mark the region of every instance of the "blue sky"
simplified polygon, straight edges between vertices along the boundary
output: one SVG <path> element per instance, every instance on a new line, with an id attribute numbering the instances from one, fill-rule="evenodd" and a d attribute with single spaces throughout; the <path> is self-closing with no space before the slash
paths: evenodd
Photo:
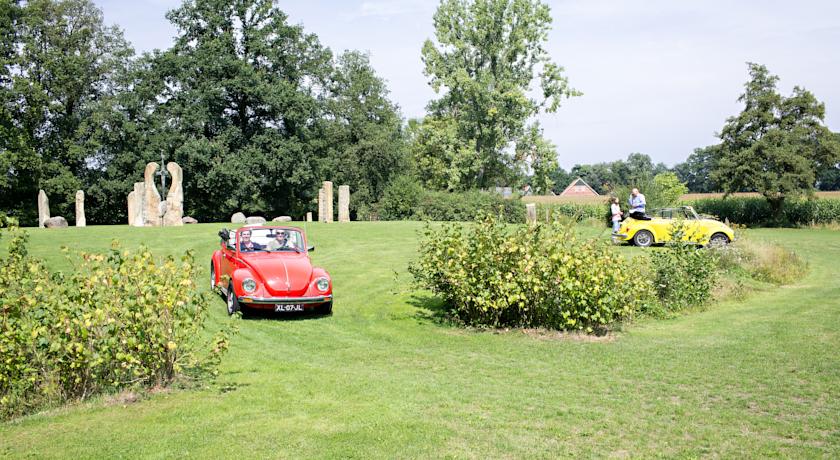
<path id="1" fill-rule="evenodd" d="M 714 135 L 728 117 L 741 109 L 736 100 L 747 77 L 745 61 L 760 62 L 781 78 L 779 88 L 787 95 L 795 84 L 811 90 L 826 106 L 826 122 L 834 132 L 840 129 L 840 1 L 676 1 L 670 0 L 624 1 L 549 1 L 554 22 L 547 46 L 554 60 L 565 67 L 571 84 L 585 95 L 567 101 L 557 113 L 539 117 L 547 137 L 557 145 L 559 163 L 567 169 L 577 163 L 590 163 L 625 158 L 630 152 L 641 152 L 670 165 L 684 160 L 696 148 L 717 142 Z M 431 0 L 332 0 L 277 1 L 293 23 L 301 24 L 335 52 L 353 48 L 369 52 L 373 66 L 387 82 L 392 96 L 406 118 L 423 116 L 426 103 L 435 96 L 422 72 L 420 50 L 424 39 L 432 37 L 432 16 L 438 2 Z M 176 31 L 165 18 L 165 12 L 180 5 L 180 0 L 94 0 L 104 13 L 106 23 L 119 25 L 138 52 L 169 46 Z"/>

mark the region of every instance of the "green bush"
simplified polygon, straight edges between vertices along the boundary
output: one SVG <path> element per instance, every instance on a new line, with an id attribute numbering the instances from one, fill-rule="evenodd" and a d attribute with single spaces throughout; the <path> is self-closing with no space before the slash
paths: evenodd
<path id="1" fill-rule="evenodd" d="M 386 220 L 470 221 L 475 220 L 478 216 L 490 213 L 497 215 L 506 222 L 523 222 L 525 218 L 525 206 L 519 199 L 506 199 L 497 194 L 475 191 L 457 192 L 426 191 L 418 182 L 407 176 L 399 177 L 387 187 L 381 199 L 363 218 Z"/>
<path id="2" fill-rule="evenodd" d="M 546 216 L 548 216 L 548 221 L 552 221 L 564 219 L 569 219 L 576 222 L 580 222 L 585 220 L 594 219 L 601 221 L 607 220 L 608 222 L 611 217 L 609 205 L 605 199 L 603 204 L 591 203 L 565 203 L 537 204 L 537 220 L 542 221 L 546 220 Z"/>
<path id="3" fill-rule="evenodd" d="M 602 240 L 579 240 L 570 226 L 556 223 L 531 226 L 519 226 L 512 230 L 496 218 L 488 217 L 466 228 L 458 224 L 449 224 L 437 229 L 427 227 L 421 241 L 419 259 L 410 266 L 410 271 L 421 286 L 442 297 L 449 312 L 467 325 L 498 327 L 542 327 L 561 330 L 580 330 L 591 332 L 627 318 L 653 300 L 652 284 L 643 277 L 636 276 L 636 268 Z"/>
<path id="4" fill-rule="evenodd" d="M 715 248 L 701 249 L 695 245 L 682 241 L 686 231 L 683 225 L 675 224 L 671 231 L 671 241 L 666 244 L 665 250 L 654 250 L 650 251 L 651 268 L 657 295 L 661 307 L 670 312 L 677 311 L 688 307 L 701 305 L 710 298 L 714 283 L 719 273 L 717 255 Z"/>
<path id="5" fill-rule="evenodd" d="M 840 200 L 828 198 L 792 200 L 786 200 L 783 206 L 781 219 L 776 217 L 767 201 L 761 197 L 728 197 L 726 198 L 702 199 L 691 203 L 699 213 L 713 215 L 722 220 L 727 219 L 731 222 L 751 226 L 785 226 L 819 224 L 825 224 L 835 222 L 840 222 Z"/>
<path id="6" fill-rule="evenodd" d="M 229 329 L 210 338 L 203 333 L 208 301 L 207 293 L 198 291 L 193 280 L 196 269 L 189 251 L 179 261 L 170 257 L 159 263 L 145 247 L 135 252 L 121 251 L 116 245 L 109 254 L 83 254 L 71 258 L 75 268 L 69 273 L 51 273 L 43 262 L 29 256 L 26 251 L 27 233 L 12 227 L 8 255 L 0 261 L 0 415 L 9 417 L 54 404 L 127 388 L 165 386 L 180 376 L 195 377 L 212 372 L 226 348 Z"/>

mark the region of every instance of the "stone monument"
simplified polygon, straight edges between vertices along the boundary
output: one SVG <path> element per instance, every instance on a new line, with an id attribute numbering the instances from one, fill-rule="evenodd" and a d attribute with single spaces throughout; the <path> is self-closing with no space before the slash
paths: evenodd
<path id="1" fill-rule="evenodd" d="M 322 187 L 318 192 L 318 222 L 326 222 L 326 214 L 325 205 L 326 207 L 325 198 L 325 193 Z"/>
<path id="2" fill-rule="evenodd" d="M 134 213 L 133 226 L 138 227 L 145 227 L 144 208 L 144 204 L 145 186 L 144 182 L 138 182 L 134 184 L 134 191 L 132 192 L 134 195 L 134 207 L 133 209 Z"/>
<path id="3" fill-rule="evenodd" d="M 166 199 L 166 209 L 163 218 L 163 226 L 179 226 L 183 225 L 183 186 L 182 188 L 183 173 L 182 169 L 176 162 L 169 162 L 166 166 L 167 171 L 169 172 L 172 182 L 169 188 Z"/>
<path id="4" fill-rule="evenodd" d="M 84 201 L 85 195 L 82 190 L 77 190 L 75 197 L 75 212 L 76 216 L 75 223 L 76 227 L 86 227 L 86 220 L 84 208 Z"/>
<path id="5" fill-rule="evenodd" d="M 312 212 L 307 212 L 306 214 L 305 221 L 308 222 L 312 222 Z"/>
<path id="6" fill-rule="evenodd" d="M 38 225 L 41 229 L 45 227 L 45 221 L 50 218 L 49 203 L 48 197 L 45 192 L 41 188 L 38 195 Z"/>
<path id="7" fill-rule="evenodd" d="M 160 206 L 161 198 L 154 181 L 154 177 L 159 165 L 154 162 L 149 162 L 145 168 L 144 175 L 143 212 L 143 221 L 145 226 L 150 226 L 154 227 L 161 226 Z"/>
<path id="8" fill-rule="evenodd" d="M 325 205 L 324 210 L 326 219 L 325 222 L 330 223 L 334 222 L 333 191 L 333 183 L 330 181 L 324 181 L 323 186 L 325 201 Z"/>
<path id="9" fill-rule="evenodd" d="M 338 202 L 338 222 L 350 222 L 349 201 L 350 203 L 350 189 L 348 185 L 339 185 Z"/>

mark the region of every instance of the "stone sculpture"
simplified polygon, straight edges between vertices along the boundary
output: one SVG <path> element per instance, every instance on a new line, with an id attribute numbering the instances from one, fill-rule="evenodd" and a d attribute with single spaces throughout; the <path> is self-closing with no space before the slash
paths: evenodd
<path id="1" fill-rule="evenodd" d="M 85 195 L 82 190 L 77 190 L 75 197 L 75 201 L 76 227 L 86 227 L 86 221 L 84 209 L 84 201 Z"/>
<path id="2" fill-rule="evenodd" d="M 231 223 L 245 223 L 246 221 L 246 217 L 243 213 L 239 212 L 232 214 L 231 221 Z"/>
<path id="3" fill-rule="evenodd" d="M 325 193 L 323 188 L 320 188 L 318 194 L 318 222 L 326 222 L 326 212 Z"/>
<path id="4" fill-rule="evenodd" d="M 161 198 L 154 181 L 154 177 L 159 165 L 153 161 L 147 164 L 144 173 L 143 215 L 143 221 L 145 226 L 150 226 L 154 227 L 161 226 L 160 206 Z"/>
<path id="5" fill-rule="evenodd" d="M 308 222 L 312 222 L 312 212 L 307 212 L 306 214 L 305 221 Z"/>
<path id="6" fill-rule="evenodd" d="M 127 196 L 127 202 L 128 224 L 130 226 L 134 226 L 136 211 L 137 204 L 136 201 L 136 195 L 133 189 Z"/>
<path id="7" fill-rule="evenodd" d="M 324 181 L 323 184 L 325 203 L 324 211 L 326 219 L 325 222 L 330 223 L 334 221 L 333 193 L 333 183 L 330 181 Z"/>
<path id="8" fill-rule="evenodd" d="M 350 189 L 348 185 L 339 186 L 338 201 L 338 222 L 350 222 L 349 201 L 350 203 Z"/>
<path id="9" fill-rule="evenodd" d="M 183 225 L 182 216 L 183 218 L 183 185 L 182 187 L 183 173 L 182 169 L 176 162 L 170 162 L 165 166 L 170 175 L 172 181 L 167 194 L 166 201 L 166 209 L 163 218 L 163 226 L 179 226 Z"/>
<path id="10" fill-rule="evenodd" d="M 144 182 L 138 182 L 134 184 L 134 205 L 134 213 L 133 226 L 138 227 L 145 227 L 144 210 L 144 204 L 145 186 Z"/>
<path id="11" fill-rule="evenodd" d="M 38 225 L 41 229 L 45 227 L 45 221 L 50 218 L 49 203 L 48 197 L 45 192 L 41 188 L 38 195 Z"/>

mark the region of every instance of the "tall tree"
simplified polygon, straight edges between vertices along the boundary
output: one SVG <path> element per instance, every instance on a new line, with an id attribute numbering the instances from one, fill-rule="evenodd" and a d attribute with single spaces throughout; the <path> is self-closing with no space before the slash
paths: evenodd
<path id="1" fill-rule="evenodd" d="M 717 184 L 711 179 L 711 173 L 718 146 L 714 145 L 702 148 L 698 148 L 689 156 L 685 162 L 675 165 L 674 170 L 680 181 L 684 182 L 690 192 L 699 193 L 707 193 L 719 191 Z"/>
<path id="2" fill-rule="evenodd" d="M 476 152 L 478 171 L 468 179 L 471 187 L 486 187 L 504 179 L 516 165 L 506 148 L 523 134 L 527 120 L 542 111 L 556 112 L 562 98 L 580 94 L 569 87 L 562 68 L 551 60 L 545 47 L 551 23 L 550 8 L 538 0 L 443 0 L 434 15 L 436 43 L 428 39 L 423 45 L 422 57 L 432 88 L 442 96 L 429 104 L 430 111 L 438 118 L 449 117 L 457 123 L 458 135 L 462 142 L 472 144 Z M 535 80 L 539 81 L 539 98 L 531 98 L 529 90 Z"/>
<path id="3" fill-rule="evenodd" d="M 272 0 L 189 0 L 166 16 L 180 30 L 171 49 L 152 57 L 148 78 L 161 82 L 154 97 L 158 103 L 153 111 L 164 120 L 162 132 L 156 134 L 168 158 L 178 161 L 185 170 L 185 204 L 187 211 L 202 219 L 219 219 L 237 211 L 269 213 L 302 213 L 305 203 L 313 198 L 317 189 L 319 144 L 316 125 L 325 110 L 321 102 L 329 82 L 331 54 L 314 35 L 305 33 L 301 26 L 288 24 L 286 15 L 275 6 Z"/>
<path id="4" fill-rule="evenodd" d="M 17 11 L 12 56 L 5 50 L 9 62 L 3 82 L 3 112 L 11 115 L 11 125 L 3 128 L 13 131 L 1 147 L 9 165 L 2 165 L 8 171 L 4 189 L 0 192 L 0 208 L 15 210 L 28 224 L 35 221 L 34 203 L 38 188 L 43 188 L 52 199 L 53 211 L 68 217 L 72 215 L 71 204 L 76 190 L 94 182 L 92 178 L 102 166 L 98 159 L 98 152 L 88 143 L 98 128 L 92 122 L 100 112 L 109 110 L 106 100 L 117 90 L 113 84 L 115 75 L 123 69 L 133 53 L 117 28 L 104 26 L 101 12 L 88 0 L 31 0 Z M 16 11 L 13 2 L 12 7 L 1 11 Z"/>
<path id="5" fill-rule="evenodd" d="M 330 92 L 323 124 L 325 145 L 327 156 L 321 169 L 321 176 L 350 186 L 353 196 L 351 212 L 361 205 L 370 204 L 377 201 L 394 174 L 405 167 L 405 145 L 402 129 L 402 121 L 397 108 L 388 98 L 388 90 L 384 81 L 376 75 L 367 55 L 356 51 L 348 51 L 338 57 L 330 86 Z"/>
<path id="6" fill-rule="evenodd" d="M 408 136 L 410 165 L 415 176 L 425 187 L 438 190 L 457 191 L 468 189 L 480 168 L 480 163 L 474 146 L 475 140 L 464 141 L 459 137 L 457 121 L 450 117 L 438 117 L 430 115 L 421 120 L 409 120 L 407 132 Z"/>
<path id="7" fill-rule="evenodd" d="M 518 140 L 516 146 L 516 159 L 528 167 L 530 175 L 530 183 L 535 194 L 548 194 L 555 184 L 553 177 L 559 167 L 557 159 L 556 146 L 543 136 L 543 132 L 537 122 L 527 128 L 525 135 Z"/>
<path id="8" fill-rule="evenodd" d="M 753 190 L 761 192 L 777 213 L 781 212 L 783 202 L 787 197 L 813 192 L 817 171 L 827 165 L 832 165 L 840 161 L 840 144 L 824 124 L 825 107 L 809 91 L 797 86 L 790 97 L 781 97 L 776 88 L 778 77 L 769 73 L 764 65 L 748 63 L 750 79 L 745 85 L 745 91 L 738 99 L 745 107 L 739 115 L 728 118 L 719 136 L 721 142 L 711 177 L 728 193 L 744 190 Z"/>

